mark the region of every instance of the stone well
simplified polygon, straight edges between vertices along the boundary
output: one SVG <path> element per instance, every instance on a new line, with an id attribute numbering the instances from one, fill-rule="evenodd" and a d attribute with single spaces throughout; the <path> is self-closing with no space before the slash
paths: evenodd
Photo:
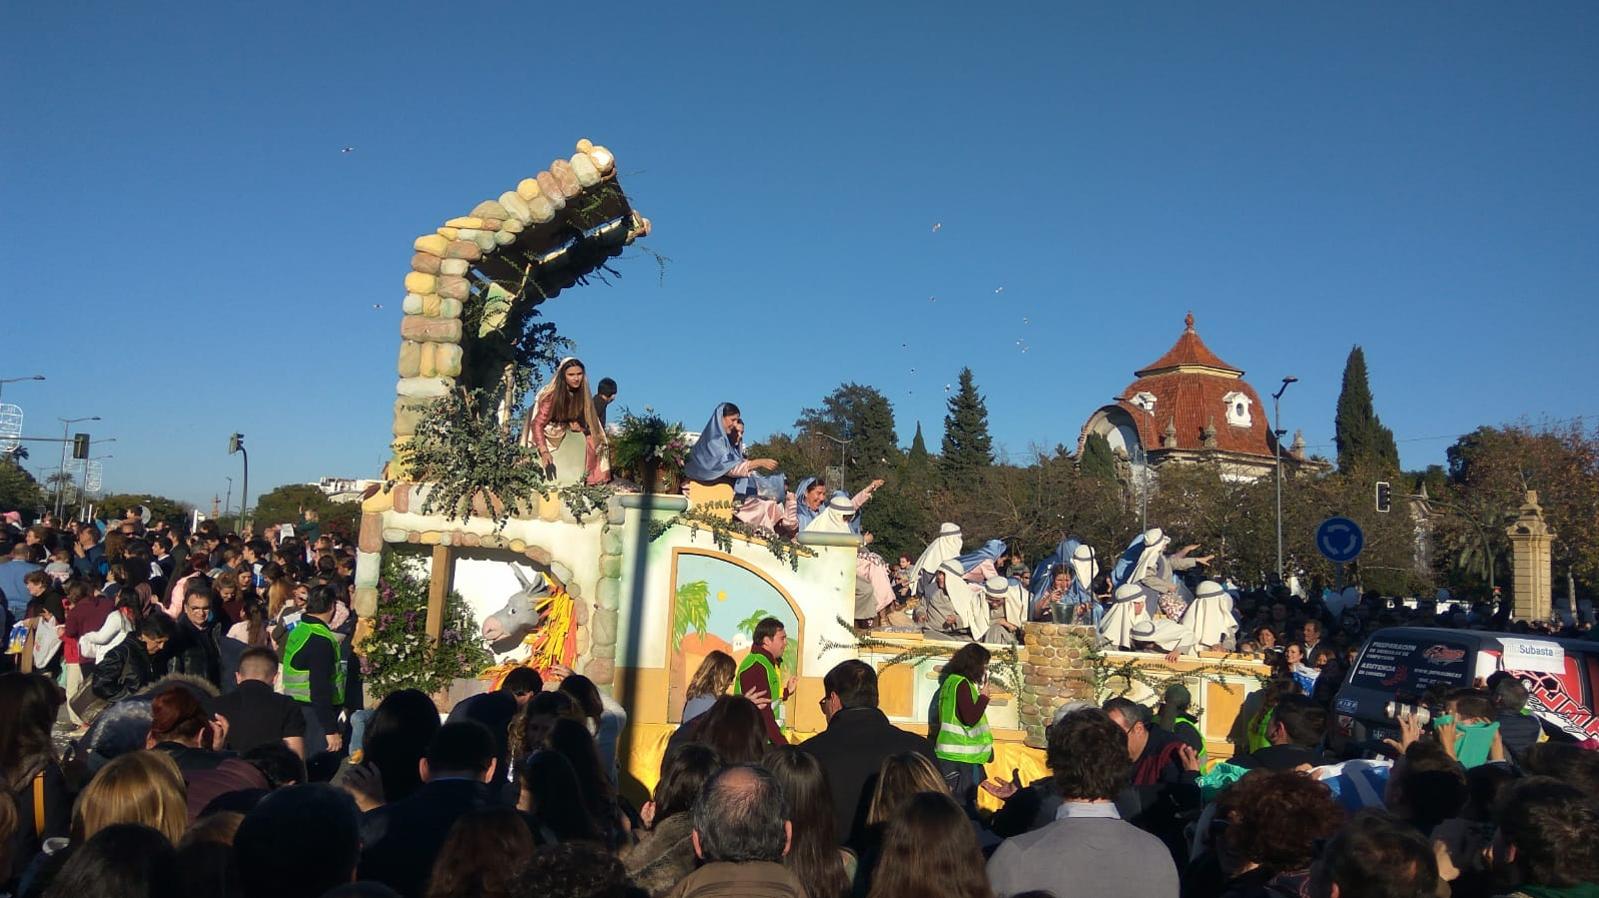
<path id="1" fill-rule="evenodd" d="M 1018 702 L 1018 711 L 1027 746 L 1043 749 L 1046 743 L 1045 731 L 1058 707 L 1068 700 L 1094 700 L 1090 667 L 1090 655 L 1097 636 L 1094 627 L 1045 623 L 1027 623 L 1023 629 L 1022 670 L 1023 680 Z"/>

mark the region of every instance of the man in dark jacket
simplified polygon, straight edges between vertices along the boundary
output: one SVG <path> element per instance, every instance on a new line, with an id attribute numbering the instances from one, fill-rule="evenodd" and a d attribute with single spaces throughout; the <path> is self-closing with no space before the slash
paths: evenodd
<path id="1" fill-rule="evenodd" d="M 845 844 L 857 844 L 864 830 L 866 814 L 882 761 L 895 753 L 915 752 L 934 762 L 933 750 L 924 736 L 895 727 L 878 707 L 877 675 L 871 666 L 857 659 L 839 663 L 825 675 L 822 708 L 828 720 L 827 729 L 798 746 L 814 756 L 826 772 L 832 792 L 838 837 Z"/>
<path id="2" fill-rule="evenodd" d="M 146 616 L 138 628 L 97 662 L 91 684 L 93 694 L 104 701 L 115 702 L 136 694 L 158 679 L 161 674 L 158 658 L 173 635 L 174 627 L 170 619 L 160 613 L 153 613 Z"/>
<path id="3" fill-rule="evenodd" d="M 1154 724 L 1151 709 L 1125 698 L 1113 698 L 1105 703 L 1104 710 L 1127 735 L 1129 756 L 1132 760 L 1131 796 L 1137 803 L 1137 812 L 1125 816 L 1127 821 L 1166 842 L 1180 871 L 1186 864 L 1188 852 L 1183 830 L 1190 818 L 1196 818 L 1201 807 L 1201 795 L 1197 783 L 1199 759 L 1193 748 Z"/>
<path id="4" fill-rule="evenodd" d="M 1272 771 L 1294 770 L 1302 766 L 1319 766 L 1328 762 L 1318 747 L 1326 732 L 1326 711 L 1311 699 L 1301 696 L 1286 696 L 1278 701 L 1267 735 L 1271 745 L 1253 752 L 1233 757 L 1229 762 L 1243 768 L 1260 768 Z"/>
<path id="5" fill-rule="evenodd" d="M 1512 759 L 1519 763 L 1527 749 L 1538 742 L 1542 728 L 1538 718 L 1527 713 L 1529 693 L 1525 684 L 1515 676 L 1505 672 L 1498 672 L 1488 679 L 1502 743 Z"/>
<path id="6" fill-rule="evenodd" d="M 483 725 L 471 720 L 442 725 L 429 742 L 420 766 L 424 787 L 401 801 L 372 810 L 362 819 L 362 842 L 365 847 L 359 867 L 359 879 L 380 881 L 407 898 L 422 898 L 438 853 L 456 820 L 467 813 L 492 803 L 486 784 L 494 772 L 496 751 L 492 735 Z"/>
<path id="7" fill-rule="evenodd" d="M 172 648 L 170 671 L 203 679 L 220 689 L 221 683 L 221 629 L 217 623 L 218 604 L 215 592 L 207 585 L 191 586 L 186 589 L 183 613 Z"/>

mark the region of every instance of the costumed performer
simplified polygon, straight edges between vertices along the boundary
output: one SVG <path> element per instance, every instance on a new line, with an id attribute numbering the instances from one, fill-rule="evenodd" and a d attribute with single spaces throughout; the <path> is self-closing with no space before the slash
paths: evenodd
<path id="1" fill-rule="evenodd" d="M 980 586 L 993 577 L 1001 576 L 998 565 L 1006 553 L 1007 545 L 1003 540 L 993 539 L 986 542 L 979 549 L 960 555 L 958 559 L 965 571 L 965 579 Z"/>
<path id="2" fill-rule="evenodd" d="M 722 403 L 716 408 L 684 464 L 683 474 L 686 479 L 705 484 L 731 483 L 735 494 L 734 517 L 742 523 L 789 536 L 797 533 L 797 520 L 791 498 L 786 492 L 783 475 L 759 474 L 776 470 L 778 463 L 770 458 L 747 459 L 743 449 L 744 425 L 739 408 L 732 403 Z"/>
<path id="3" fill-rule="evenodd" d="M 926 638 L 961 641 L 972 640 L 975 632 L 979 637 L 986 631 L 988 624 L 988 612 L 986 604 L 964 579 L 964 571 L 957 560 L 951 559 L 942 564 L 936 572 L 934 585 L 925 595 L 922 610 L 923 633 Z"/>
<path id="4" fill-rule="evenodd" d="M 1155 600 L 1152 591 L 1137 584 L 1129 583 L 1116 588 L 1111 606 L 1105 612 L 1099 630 L 1100 637 L 1112 647 L 1124 650 L 1137 650 L 1146 645 L 1153 646 L 1166 653 L 1167 662 L 1175 661 L 1181 653 L 1191 651 L 1194 644 L 1194 634 L 1178 623 L 1162 618 L 1152 618 L 1146 609 Z"/>
<path id="5" fill-rule="evenodd" d="M 938 536 L 926 547 L 907 574 L 912 594 L 925 598 L 935 585 L 934 580 L 939 567 L 947 561 L 954 560 L 960 555 L 963 537 L 960 527 L 953 523 L 946 522 L 941 525 Z"/>
<path id="6" fill-rule="evenodd" d="M 837 491 L 823 508 L 802 530 L 817 532 L 849 532 L 861 537 L 863 541 L 857 549 L 857 589 L 854 616 L 857 626 L 869 627 L 884 609 L 893 603 L 894 595 L 887 564 L 881 556 L 867 548 L 872 540 L 872 534 L 863 531 L 858 514 L 859 503 L 869 500 L 884 481 L 875 480 L 852 499 Z"/>
<path id="7" fill-rule="evenodd" d="M 1202 649 L 1233 651 L 1236 645 L 1236 635 L 1239 624 L 1234 612 L 1234 599 L 1219 583 L 1208 580 L 1201 582 L 1196 589 L 1194 601 L 1189 605 L 1181 623 L 1194 634 L 1198 646 Z"/>
<path id="8" fill-rule="evenodd" d="M 608 440 L 605 428 L 594 406 L 583 363 L 569 356 L 561 361 L 551 379 L 537 393 L 520 437 L 521 445 L 536 448 L 550 480 L 556 477 L 553 456 L 569 433 L 582 434 L 585 444 L 584 480 L 591 485 L 606 483 L 611 479 Z"/>
<path id="9" fill-rule="evenodd" d="M 1160 610 L 1172 621 L 1179 621 L 1194 597 L 1178 576 L 1178 572 L 1209 563 L 1213 556 L 1189 557 L 1189 553 L 1198 547 L 1192 544 L 1171 555 L 1165 554 L 1171 543 L 1170 537 L 1157 527 L 1142 533 L 1143 547 L 1125 582 L 1143 584 L 1158 593 Z"/>
<path id="10" fill-rule="evenodd" d="M 1013 645 L 1018 644 L 1026 604 L 1020 587 L 1001 577 L 993 577 L 984 583 L 983 590 L 988 616 L 987 624 L 979 641 L 986 643 L 1007 644 Z"/>

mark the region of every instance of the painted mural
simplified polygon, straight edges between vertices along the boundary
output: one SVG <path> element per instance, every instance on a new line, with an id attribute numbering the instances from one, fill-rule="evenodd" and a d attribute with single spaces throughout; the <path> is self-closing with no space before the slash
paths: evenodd
<path id="1" fill-rule="evenodd" d="M 669 720 L 679 720 L 688 682 L 709 652 L 721 650 L 740 662 L 749 653 L 754 626 L 765 616 L 783 620 L 789 639 L 781 664 L 784 679 L 802 675 L 799 649 L 804 621 L 789 596 L 780 587 L 755 570 L 732 556 L 705 550 L 680 548 L 673 552 L 673 596 L 668 650 L 670 693 L 668 705 Z"/>

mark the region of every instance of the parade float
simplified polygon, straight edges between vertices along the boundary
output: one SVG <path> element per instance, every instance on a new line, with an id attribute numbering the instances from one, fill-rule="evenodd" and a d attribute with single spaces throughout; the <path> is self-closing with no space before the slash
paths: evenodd
<path id="1" fill-rule="evenodd" d="M 359 617 L 354 646 L 372 662 L 391 663 L 444 641 L 483 640 L 449 658 L 485 660 L 481 668 L 454 671 L 443 703 L 492 687 L 512 666 L 565 667 L 586 675 L 629 711 L 620 751 L 627 787 L 636 793 L 653 785 L 665 742 L 679 720 L 687 683 L 701 660 L 715 649 L 743 658 L 756 622 L 769 615 L 784 621 L 791 640 L 783 663 L 799 690 L 783 707 L 781 724 L 797 739 L 824 729 L 822 676 L 838 662 L 858 657 L 878 669 L 882 710 L 899 726 L 925 732 L 943 661 L 959 644 L 924 640 L 918 634 L 853 630 L 857 535 L 804 532 L 792 541 L 748 530 L 731 519 L 729 487 L 678 486 L 684 443 L 681 428 L 651 416 L 626 416 L 610 443 L 618 484 L 587 485 L 581 441 L 567 440 L 553 458 L 554 477 L 517 439 L 524 401 L 539 372 L 553 370 L 561 342 L 539 308 L 562 293 L 613 273 L 607 264 L 651 228 L 621 188 L 613 153 L 584 139 L 572 154 L 415 240 L 403 292 L 390 462 L 363 498 L 353 605 Z M 988 716 L 996 737 L 995 775 L 1042 776 L 1043 729 L 1058 705 L 1069 698 L 1147 697 L 1171 682 L 1187 680 L 1214 757 L 1231 753 L 1225 739 L 1242 700 L 1264 669 L 1232 658 L 1194 658 L 1167 665 L 1159 656 L 1100 652 L 1091 629 L 1029 623 L 1020 647 L 993 646 L 995 692 Z M 415 577 L 418 606 L 399 608 L 393 581 Z M 398 684 L 377 669 L 373 682 Z M 415 640 L 395 650 L 392 638 Z"/>

